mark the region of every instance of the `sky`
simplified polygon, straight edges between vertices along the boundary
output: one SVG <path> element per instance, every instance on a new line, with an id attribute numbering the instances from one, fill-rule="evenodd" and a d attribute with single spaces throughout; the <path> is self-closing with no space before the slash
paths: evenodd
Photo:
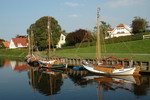
<path id="1" fill-rule="evenodd" d="M 17 35 L 27 35 L 26 29 L 27 30 L 28 29 L 30 25 L 34 23 L 40 18 L 44 16 L 51 16 L 55 18 L 58 22 L 62 29 L 66 31 L 67 33 L 72 32 L 81 28 L 84 29 L 90 30 L 92 31 L 97 22 L 96 23 L 97 12 L 97 8 L 101 8 L 100 12 L 100 16 L 101 20 L 106 22 L 111 25 L 112 28 L 117 26 L 119 24 L 131 25 L 133 20 L 135 16 L 138 16 L 145 19 L 150 22 L 150 11 L 149 13 L 150 8 L 149 3 L 150 5 L 150 0 L 0 0 L 0 39 L 5 39 L 3 40 L 9 41 Z"/>

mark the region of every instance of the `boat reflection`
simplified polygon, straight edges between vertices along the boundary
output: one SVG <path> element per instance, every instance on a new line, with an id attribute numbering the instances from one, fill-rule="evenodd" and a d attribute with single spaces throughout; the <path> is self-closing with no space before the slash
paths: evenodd
<path id="1" fill-rule="evenodd" d="M 39 70 L 39 68 L 37 67 L 30 67 L 28 73 L 29 79 L 29 83 L 32 87 L 34 91 L 36 90 L 45 95 L 53 95 L 59 93 L 60 90 L 63 83 L 62 77 L 63 79 L 63 77 L 61 72 L 55 72 L 49 69 L 48 71 L 48 69 L 43 71 Z"/>

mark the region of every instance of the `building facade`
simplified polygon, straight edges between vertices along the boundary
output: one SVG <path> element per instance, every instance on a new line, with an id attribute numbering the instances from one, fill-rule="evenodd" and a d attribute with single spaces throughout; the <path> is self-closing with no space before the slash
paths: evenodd
<path id="1" fill-rule="evenodd" d="M 106 40 L 108 38 L 112 38 L 116 37 L 125 36 L 132 35 L 132 28 L 128 26 L 123 24 L 118 24 L 120 25 L 116 25 L 118 26 L 113 29 L 111 28 L 108 29 L 109 36 L 106 37 Z"/>

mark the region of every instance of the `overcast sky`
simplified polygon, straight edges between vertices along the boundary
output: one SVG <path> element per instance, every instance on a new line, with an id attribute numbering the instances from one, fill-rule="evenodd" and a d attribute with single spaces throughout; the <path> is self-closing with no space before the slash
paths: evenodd
<path id="1" fill-rule="evenodd" d="M 97 8 L 99 7 L 101 8 L 100 15 L 101 19 L 109 24 L 113 27 L 114 27 L 121 23 L 128 25 L 131 25 L 132 21 L 133 20 L 135 16 L 139 16 L 145 19 L 150 22 L 150 8 L 149 3 L 150 5 L 150 0 L 0 0 L 0 39 L 4 39 L 8 41 L 12 38 L 16 36 L 17 34 L 22 35 L 27 35 L 26 31 L 29 26 L 34 23 L 35 23 L 35 21 L 44 16 L 53 16 L 59 23 L 63 30 L 66 30 L 66 32 L 71 32 L 76 30 L 80 28 L 91 30 L 93 30 L 93 27 L 96 26 L 96 22 Z"/>

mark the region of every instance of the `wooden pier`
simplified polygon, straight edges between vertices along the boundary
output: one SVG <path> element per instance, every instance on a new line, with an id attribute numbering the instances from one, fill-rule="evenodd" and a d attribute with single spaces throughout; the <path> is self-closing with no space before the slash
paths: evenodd
<path id="1" fill-rule="evenodd" d="M 134 65 L 139 65 L 141 69 L 141 72 L 149 72 L 150 74 L 150 61 L 126 61 L 128 60 L 122 61 L 116 61 L 106 60 L 108 61 L 103 61 L 104 63 L 109 64 L 119 64 L 127 66 Z M 70 65 L 78 66 L 82 66 L 82 61 L 85 60 L 90 63 L 93 64 L 97 62 L 95 59 L 80 59 L 66 58 L 51 58 L 51 59 L 60 61 L 60 62 L 69 64 Z"/>
<path id="2" fill-rule="evenodd" d="M 106 60 L 108 61 L 103 61 L 104 63 L 109 64 L 119 64 L 127 66 L 134 65 L 139 65 L 141 69 L 140 73 L 141 72 L 150 73 L 150 61 L 131 61 L 133 60 L 130 61 L 126 60 L 120 61 L 116 61 Z M 89 63 L 93 64 L 97 62 L 96 59 L 80 59 L 66 58 L 61 57 L 59 58 L 50 58 L 53 60 L 58 60 L 58 61 L 63 63 L 66 64 L 76 66 L 82 66 L 82 61 L 85 60 Z M 37 57 L 40 59 L 47 60 L 49 59 L 47 58 L 36 56 Z"/>

